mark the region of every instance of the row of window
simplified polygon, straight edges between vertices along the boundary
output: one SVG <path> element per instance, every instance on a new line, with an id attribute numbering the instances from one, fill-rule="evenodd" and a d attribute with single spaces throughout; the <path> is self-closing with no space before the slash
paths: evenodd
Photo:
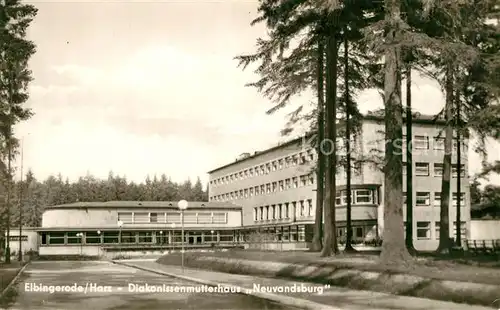
<path id="1" fill-rule="evenodd" d="M 352 227 L 352 238 L 355 239 L 364 239 L 365 235 L 365 228 L 367 227 L 359 226 L 357 227 Z M 345 239 L 347 236 L 347 230 L 344 226 L 344 228 L 338 228 L 337 231 L 337 237 L 341 240 L 345 240 Z"/>
<path id="2" fill-rule="evenodd" d="M 102 232 L 98 231 L 76 232 L 45 232 L 41 233 L 41 245 L 73 245 L 90 244 L 94 245 L 103 244 L 148 244 L 153 245 L 178 244 L 182 243 L 182 232 L 178 231 L 167 230 L 165 231 L 106 231 Z M 286 241 L 291 242 L 296 241 L 303 242 L 312 238 L 312 235 L 306 235 L 306 229 L 305 225 L 288 225 L 290 226 L 264 227 L 253 229 L 221 231 L 185 231 L 185 242 L 188 244 L 197 244 L 217 242 L 222 243 L 247 242 L 265 242 Z"/>
<path id="3" fill-rule="evenodd" d="M 42 233 L 41 240 L 42 245 L 85 244 L 115 244 L 119 243 L 134 244 L 138 243 L 143 244 L 154 243 L 159 245 L 177 243 L 182 243 L 182 231 L 141 231 L 137 232 L 131 231 L 107 231 L 103 232 L 95 231 L 89 231 L 87 232 L 58 232 Z M 189 244 L 204 242 L 233 242 L 234 231 L 208 231 L 204 232 L 198 231 L 196 232 L 185 232 L 185 242 Z"/>
<path id="4" fill-rule="evenodd" d="M 353 205 L 360 204 L 378 204 L 378 198 L 377 191 L 372 189 L 357 189 L 351 191 L 351 202 Z M 347 205 L 347 190 L 343 190 L 336 193 L 336 205 Z"/>
<path id="5" fill-rule="evenodd" d="M 182 221 L 181 212 L 175 212 L 120 212 L 118 214 L 118 220 L 126 224 L 161 223 L 180 224 Z M 189 224 L 227 224 L 227 212 L 183 212 L 184 218 L 184 223 Z"/>
<path id="6" fill-rule="evenodd" d="M 413 149 L 422 150 L 429 150 L 430 148 L 430 141 L 429 136 L 419 135 L 415 135 L 413 138 L 412 143 Z M 445 149 L 444 145 L 445 141 L 445 137 L 435 137 L 437 136 L 433 137 L 433 149 L 436 150 L 443 150 Z M 406 135 L 403 135 L 402 144 L 403 147 L 405 147 L 407 138 Z M 453 147 L 455 151 L 457 148 L 457 141 L 455 137 L 453 140 Z M 461 147 L 465 149 L 467 144 L 463 143 L 462 142 Z"/>
<path id="7" fill-rule="evenodd" d="M 308 149 L 291 155 L 280 158 L 258 165 L 229 174 L 210 181 L 210 185 L 214 186 L 231 183 L 235 181 L 241 180 L 256 176 L 268 174 L 274 171 L 281 170 L 286 168 L 313 161 L 315 158 L 315 151 L 312 149 Z M 413 148 L 419 150 L 426 150 L 430 149 L 429 136 L 415 135 L 412 140 Z M 434 137 L 433 148 L 435 150 L 444 150 L 444 137 Z M 406 145 L 406 136 L 403 136 L 402 146 Z M 456 150 L 456 138 L 453 141 L 453 146 Z M 461 145 L 465 147 L 465 143 Z"/>
<path id="8" fill-rule="evenodd" d="M 431 204 L 431 193 L 429 192 L 416 192 L 415 203 L 416 206 L 430 206 Z M 441 192 L 434 192 L 433 199 L 434 197 L 433 204 L 435 206 L 440 206 L 441 204 Z M 458 201 L 458 195 L 455 191 L 452 195 L 452 202 L 454 206 L 456 206 Z M 465 193 L 463 192 L 461 193 L 460 194 L 460 204 L 461 206 L 465 206 Z M 403 195 L 403 203 L 406 203 L 407 199 L 406 198 L 406 192 L 404 192 Z"/>
<path id="9" fill-rule="evenodd" d="M 264 221 L 275 220 L 288 219 L 296 217 L 309 217 L 314 215 L 313 203 L 311 199 L 306 201 L 302 200 L 298 202 L 286 202 L 288 203 L 278 204 L 267 206 L 254 207 L 254 221 Z M 297 209 L 297 204 L 298 203 L 299 207 Z"/>
<path id="10" fill-rule="evenodd" d="M 429 163 L 421 162 L 416 162 L 415 165 L 415 175 L 418 176 L 430 176 L 430 165 Z M 439 177 L 443 176 L 444 166 L 442 163 L 435 163 L 433 164 L 434 168 L 434 172 L 433 175 L 437 177 Z M 458 165 L 454 164 L 453 166 L 452 164 L 452 175 L 455 179 L 456 178 L 458 174 Z M 465 177 L 466 176 L 465 165 L 460 165 L 461 171 L 460 170 L 461 176 L 461 177 Z M 403 174 L 406 174 L 406 162 L 404 162 L 403 165 Z"/>
<path id="11" fill-rule="evenodd" d="M 214 185 L 215 186 L 224 184 L 228 184 L 234 181 L 241 180 L 249 178 L 256 176 L 265 175 L 270 173 L 274 171 L 280 170 L 313 161 L 315 157 L 313 149 L 302 151 L 295 154 L 276 159 L 263 164 L 252 167 L 233 173 L 226 175 L 210 181 L 210 185 Z"/>
<path id="12" fill-rule="evenodd" d="M 269 183 L 258 186 L 253 187 L 214 196 L 210 197 L 210 201 L 223 201 L 241 199 L 247 198 L 255 196 L 268 194 L 286 190 L 293 189 L 300 187 L 309 186 L 314 185 L 315 177 L 312 173 L 307 175 L 303 175 L 299 177 L 287 178 L 287 179 Z"/>
<path id="13" fill-rule="evenodd" d="M 440 222 L 434 222 L 434 237 L 431 233 L 432 229 L 431 226 L 431 222 L 416 222 L 416 234 L 417 240 L 428 240 L 432 239 L 439 240 L 440 228 Z M 461 222 L 461 238 L 466 240 L 467 236 L 467 230 L 465 222 Z M 454 229 L 450 229 L 450 233 L 453 230 L 453 238 L 456 238 L 457 234 L 456 226 L 456 222 L 453 222 L 453 228 Z"/>
<path id="14" fill-rule="evenodd" d="M 253 243 L 278 242 L 276 241 L 285 242 L 301 242 L 310 241 L 312 238 L 312 236 L 306 234 L 306 229 L 305 225 L 292 225 L 290 226 L 281 226 L 262 228 L 259 229 L 258 232 L 252 231 L 248 234 L 249 235 L 245 234 L 245 239 L 243 240 Z"/>

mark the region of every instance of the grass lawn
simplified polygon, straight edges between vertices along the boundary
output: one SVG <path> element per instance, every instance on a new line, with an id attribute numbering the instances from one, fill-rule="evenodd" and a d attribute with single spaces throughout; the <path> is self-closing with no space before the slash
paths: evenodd
<path id="1" fill-rule="evenodd" d="M 405 269 L 396 267 L 390 268 L 379 265 L 377 261 L 378 256 L 374 254 L 366 254 L 362 252 L 353 254 L 341 254 L 337 256 L 324 258 L 319 257 L 319 253 L 307 252 L 294 252 L 239 250 L 233 250 L 225 252 L 210 252 L 201 253 L 189 252 L 185 254 L 185 260 L 186 266 L 190 266 L 196 268 L 208 269 L 211 267 L 197 264 L 195 258 L 202 256 L 223 257 L 237 259 L 242 259 L 266 262 L 280 262 L 294 264 L 322 265 L 326 266 L 330 265 L 340 268 L 356 269 L 370 271 L 410 274 L 430 279 L 471 282 L 500 285 L 500 269 L 469 265 L 465 265 L 453 260 L 445 260 L 430 256 L 420 258 L 415 261 L 411 269 Z M 175 253 L 161 257 L 157 262 L 167 265 L 180 265 L 181 261 L 180 254 Z"/>
<path id="2" fill-rule="evenodd" d="M 4 292 L 3 291 L 9 284 L 14 278 L 22 267 L 22 266 L 23 265 L 18 262 L 13 262 L 9 264 L 0 263 L 0 292 Z"/>

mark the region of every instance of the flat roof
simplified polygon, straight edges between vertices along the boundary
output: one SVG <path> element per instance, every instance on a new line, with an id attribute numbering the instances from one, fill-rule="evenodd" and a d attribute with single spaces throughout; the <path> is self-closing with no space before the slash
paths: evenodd
<path id="1" fill-rule="evenodd" d="M 209 174 L 223 169 L 242 162 L 252 159 L 264 154 L 268 153 L 286 146 L 292 145 L 297 143 L 305 137 L 307 139 L 313 137 L 314 133 L 313 132 L 309 132 L 299 137 L 294 138 L 274 146 L 265 150 L 255 152 L 251 155 L 234 161 L 219 167 L 207 172 Z M 435 115 L 426 115 L 418 113 L 415 113 L 413 119 L 414 124 L 442 125 L 446 124 L 444 120 Z M 379 110 L 363 115 L 363 120 L 380 121 L 384 121 L 384 114 L 383 110 Z M 406 123 L 406 120 L 403 116 L 403 123 Z"/>
<path id="2" fill-rule="evenodd" d="M 44 210 L 53 209 L 70 209 L 93 208 L 108 208 L 112 209 L 123 208 L 148 208 L 171 209 L 178 210 L 177 201 L 108 201 L 106 202 L 78 202 L 51 206 L 47 206 Z M 212 202 L 192 201 L 188 201 L 188 209 L 226 209 L 241 210 L 242 207 L 230 202 Z"/>

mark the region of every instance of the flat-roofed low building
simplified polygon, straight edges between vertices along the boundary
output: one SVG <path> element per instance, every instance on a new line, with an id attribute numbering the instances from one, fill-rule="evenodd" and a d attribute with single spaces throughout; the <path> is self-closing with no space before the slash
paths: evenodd
<path id="1" fill-rule="evenodd" d="M 243 207 L 242 211 L 245 234 L 253 232 L 271 234 L 276 248 L 300 248 L 307 247 L 312 239 L 316 205 L 316 175 L 314 169 L 318 153 L 311 146 L 311 135 L 306 135 L 260 152 L 245 153 L 234 161 L 209 172 L 209 200 L 216 202 L 233 202 Z M 418 250 L 435 250 L 439 241 L 439 229 L 440 197 L 444 151 L 444 139 L 443 122 L 430 116 L 420 115 L 413 120 L 413 160 L 414 244 Z M 351 177 L 352 191 L 352 217 L 353 237 L 358 242 L 373 240 L 383 236 L 384 176 L 380 167 L 368 163 L 367 159 L 374 159 L 385 151 L 383 117 L 371 113 L 363 118 L 360 132 L 352 144 L 352 157 L 361 161 L 354 165 Z M 468 150 L 468 140 L 461 140 L 461 206 L 462 238 L 467 238 L 470 227 L 470 197 L 467 154 Z M 336 171 L 336 216 L 339 240 L 345 239 L 346 215 L 346 172 L 341 168 Z M 454 237 L 455 233 L 457 194 L 457 151 L 455 139 L 452 157 L 453 176 L 450 194 L 450 237 Z M 395 141 L 403 154 L 403 161 L 407 161 L 404 151 L 405 135 L 402 141 Z M 340 138 L 338 156 L 345 154 Z M 403 179 L 403 191 L 406 187 L 406 180 Z M 403 135 L 407 131 L 403 127 Z"/>
<path id="2" fill-rule="evenodd" d="M 43 256 L 58 255 L 73 255 L 102 256 L 105 252 L 135 250 L 165 250 L 182 247 L 182 230 L 184 229 L 185 240 L 184 244 L 189 248 L 209 247 L 215 244 L 219 246 L 228 247 L 235 245 L 238 237 L 237 230 L 242 224 L 241 207 L 229 202 L 188 202 L 188 208 L 182 212 L 178 209 L 177 202 L 127 201 L 111 201 L 107 202 L 82 202 L 46 207 L 42 219 L 42 227 L 37 229 L 39 236 L 39 254 Z"/>

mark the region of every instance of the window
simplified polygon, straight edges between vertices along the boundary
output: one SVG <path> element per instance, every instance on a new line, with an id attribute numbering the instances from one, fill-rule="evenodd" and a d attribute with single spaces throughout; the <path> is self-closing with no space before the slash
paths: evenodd
<path id="1" fill-rule="evenodd" d="M 335 201 L 336 205 L 341 205 L 342 200 L 341 199 L 341 192 L 337 192 L 336 195 L 336 199 Z"/>
<path id="2" fill-rule="evenodd" d="M 249 175 L 248 170 L 244 170 L 243 175 L 244 178 L 247 178 Z"/>
<path id="3" fill-rule="evenodd" d="M 297 188 L 299 183 L 298 177 L 294 177 L 293 180 L 293 188 Z"/>
<path id="4" fill-rule="evenodd" d="M 308 207 L 308 211 L 307 216 L 313 216 L 313 207 L 312 200 L 310 199 L 307 200 Z"/>
<path id="5" fill-rule="evenodd" d="M 308 153 L 309 161 L 313 161 L 314 159 L 314 152 L 311 150 L 310 150 L 306 153 Z"/>
<path id="6" fill-rule="evenodd" d="M 184 212 L 184 222 L 187 223 L 191 223 L 196 224 L 197 222 L 197 214 L 194 212 Z"/>
<path id="7" fill-rule="evenodd" d="M 429 163 L 418 163 L 418 161 L 415 165 L 415 172 L 416 176 L 429 176 Z"/>
<path id="8" fill-rule="evenodd" d="M 90 244 L 97 244 L 101 243 L 101 233 L 99 232 L 94 231 L 90 232 L 86 232 L 85 235 L 86 239 L 85 243 Z"/>
<path id="9" fill-rule="evenodd" d="M 307 178 L 304 174 L 304 176 L 300 176 L 300 186 L 306 186 L 307 184 Z"/>
<path id="10" fill-rule="evenodd" d="M 293 155 L 292 158 L 292 165 L 294 166 L 298 165 L 299 161 L 298 163 L 298 155 Z"/>
<path id="11" fill-rule="evenodd" d="M 290 233 L 289 228 L 288 226 L 284 226 L 283 229 L 282 240 L 285 241 L 289 241 L 290 234 L 288 233 Z"/>
<path id="12" fill-rule="evenodd" d="M 284 181 L 279 181 L 279 191 L 283 191 L 284 189 Z"/>
<path id="13" fill-rule="evenodd" d="M 465 206 L 465 193 L 460 193 L 460 206 Z M 456 206 L 458 201 L 457 202 L 458 198 L 458 194 L 456 193 L 457 192 L 453 193 L 453 205 Z"/>
<path id="14" fill-rule="evenodd" d="M 286 179 L 285 182 L 285 189 L 290 189 L 291 187 L 291 179 Z"/>
<path id="15" fill-rule="evenodd" d="M 260 188 L 260 193 L 261 195 L 265 194 L 265 185 L 261 185 Z"/>
<path id="16" fill-rule="evenodd" d="M 356 227 L 356 231 L 355 236 L 357 238 L 362 238 L 364 237 L 363 228 L 364 227 Z"/>
<path id="17" fill-rule="evenodd" d="M 270 219 L 274 220 L 275 218 L 275 205 L 271 205 L 269 209 L 269 219 Z"/>
<path id="18" fill-rule="evenodd" d="M 289 167 L 291 163 L 291 159 L 290 157 L 286 157 L 284 160 L 285 168 Z"/>
<path id="19" fill-rule="evenodd" d="M 266 193 L 268 193 L 268 195 L 271 191 L 271 184 L 269 183 L 267 184 L 266 185 Z"/>
<path id="20" fill-rule="evenodd" d="M 304 152 L 300 154 L 300 162 L 301 164 L 305 164 L 307 161 L 306 155 Z"/>
<path id="21" fill-rule="evenodd" d="M 265 167 L 266 166 L 262 165 L 260 167 L 260 175 L 264 175 L 266 170 L 265 171 Z"/>
<path id="22" fill-rule="evenodd" d="M 253 187 L 249 189 L 249 195 L 251 198 L 254 194 L 254 188 Z"/>
<path id="23" fill-rule="evenodd" d="M 434 176 L 439 177 L 443 176 L 444 166 L 442 163 L 434 163 Z"/>
<path id="24" fill-rule="evenodd" d="M 254 168 L 249 168 L 249 176 L 252 177 L 253 177 L 254 173 Z"/>
<path id="25" fill-rule="evenodd" d="M 297 234 L 298 230 L 297 232 L 297 226 L 291 226 L 290 229 L 290 241 L 297 241 L 298 239 Z"/>
<path id="26" fill-rule="evenodd" d="M 79 232 L 68 232 L 67 235 L 67 243 L 70 244 L 78 244 L 82 243 L 82 239 L 83 233 Z"/>
<path id="27" fill-rule="evenodd" d="M 426 206 L 430 205 L 430 193 L 428 192 L 417 192 L 416 195 L 416 205 L 419 206 Z"/>
<path id="28" fill-rule="evenodd" d="M 261 221 L 264 220 L 264 208 L 262 205 L 260 208 L 259 218 Z"/>
<path id="29" fill-rule="evenodd" d="M 139 243 L 151 243 L 152 241 L 152 233 L 150 232 L 139 232 L 138 235 L 138 239 Z"/>
<path id="30" fill-rule="evenodd" d="M 248 189 L 245 189 L 244 192 L 244 197 L 247 198 L 248 196 Z"/>
<path id="31" fill-rule="evenodd" d="M 121 232 L 121 243 L 136 243 L 136 233 L 134 232 Z"/>
<path id="32" fill-rule="evenodd" d="M 439 192 L 435 192 L 434 195 L 434 201 L 433 205 L 439 207 L 440 207 L 441 203 L 441 193 Z"/>
<path id="33" fill-rule="evenodd" d="M 167 215 L 167 223 L 180 223 L 181 221 L 181 217 L 179 212 L 168 212 Z"/>
<path id="34" fill-rule="evenodd" d="M 305 241 L 305 226 L 303 225 L 299 225 L 298 228 L 298 241 L 303 242 Z"/>
<path id="35" fill-rule="evenodd" d="M 346 205 L 347 203 L 347 191 L 343 190 L 339 192 L 337 192 L 336 197 L 336 205 Z"/>
<path id="36" fill-rule="evenodd" d="M 426 239 L 430 239 L 430 222 L 417 222 L 417 239 L 421 240 Z"/>
<path id="37" fill-rule="evenodd" d="M 282 204 L 278 204 L 276 209 L 275 211 L 276 215 L 275 218 L 277 219 L 281 219 L 282 217 Z"/>
<path id="38" fill-rule="evenodd" d="M 272 192 L 276 192 L 277 190 L 277 182 L 273 182 L 272 185 Z"/>
<path id="39" fill-rule="evenodd" d="M 260 194 L 259 187 L 260 186 L 255 186 L 254 190 L 255 188 L 255 194 L 256 196 Z"/>
<path id="40" fill-rule="evenodd" d="M 300 216 L 305 216 L 305 207 L 304 202 L 302 199 L 300 202 Z"/>
<path id="41" fill-rule="evenodd" d="M 443 137 L 434 137 L 434 150 L 444 150 L 445 146 L 444 147 L 445 138 Z"/>
<path id="42" fill-rule="evenodd" d="M 370 190 L 356 190 L 355 193 L 355 203 L 358 204 L 373 203 L 372 191 Z"/>
<path id="43" fill-rule="evenodd" d="M 269 163 L 265 165 L 265 173 L 268 174 L 269 174 L 271 170 L 271 166 Z"/>
<path id="44" fill-rule="evenodd" d="M 276 171 L 277 169 L 277 163 L 276 162 L 272 162 L 272 171 Z"/>
<path id="45" fill-rule="evenodd" d="M 452 166 L 452 174 L 454 178 L 456 178 L 458 173 L 458 164 L 457 166 L 456 164 Z M 464 165 L 460 165 L 460 169 L 461 169 L 460 173 L 462 178 L 465 177 L 465 167 Z"/>
<path id="46" fill-rule="evenodd" d="M 240 189 L 238 197 L 240 198 L 240 199 L 244 197 L 244 192 L 245 191 L 241 190 Z"/>
<path id="47" fill-rule="evenodd" d="M 213 214 L 213 223 L 216 224 L 223 224 L 227 223 L 227 213 L 215 212 Z"/>
<path id="48" fill-rule="evenodd" d="M 132 212 L 119 212 L 118 215 L 118 220 L 123 222 L 124 223 L 132 223 Z"/>
<path id="49" fill-rule="evenodd" d="M 157 223 L 158 221 L 158 214 L 156 213 L 150 213 L 150 223 Z"/>
<path id="50" fill-rule="evenodd" d="M 143 212 L 137 212 L 135 213 L 134 214 L 134 223 L 148 223 L 149 221 L 149 213 Z"/>
<path id="51" fill-rule="evenodd" d="M 437 240 L 441 239 L 439 238 L 440 236 L 440 222 L 435 222 L 435 239 Z"/>
<path id="52" fill-rule="evenodd" d="M 308 185 L 314 185 L 314 181 L 315 177 L 314 174 L 310 174 L 309 176 Z"/>
<path id="53" fill-rule="evenodd" d="M 279 170 L 283 169 L 284 165 L 284 160 L 282 159 L 281 158 L 278 162 L 278 169 L 281 169 Z"/>
<path id="54" fill-rule="evenodd" d="M 119 232 L 117 231 L 106 231 L 104 232 L 103 233 L 104 243 L 108 244 L 113 243 L 118 243 L 119 236 Z"/>
<path id="55" fill-rule="evenodd" d="M 285 214 L 284 218 L 289 218 L 289 203 L 285 203 Z"/>
<path id="56" fill-rule="evenodd" d="M 466 226 L 466 222 L 460 222 L 461 239 L 463 240 L 467 238 L 466 234 L 467 230 Z M 453 222 L 453 235 L 455 239 L 457 236 L 457 225 L 456 227 L 457 221 Z"/>
<path id="57" fill-rule="evenodd" d="M 413 139 L 412 144 L 413 148 L 418 149 L 429 149 L 429 138 L 426 136 L 415 136 Z"/>
<path id="58" fill-rule="evenodd" d="M 200 212 L 199 214 L 198 212 L 197 223 L 200 224 L 208 224 L 212 222 L 212 214 L 209 212 Z"/>

